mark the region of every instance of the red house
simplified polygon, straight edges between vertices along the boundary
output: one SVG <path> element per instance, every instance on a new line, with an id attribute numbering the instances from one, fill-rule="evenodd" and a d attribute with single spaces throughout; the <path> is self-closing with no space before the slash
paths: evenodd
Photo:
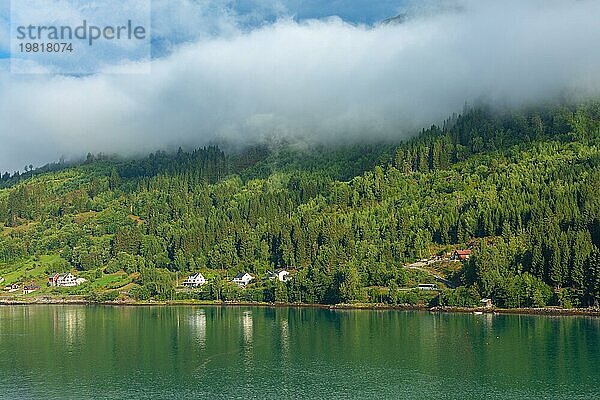
<path id="1" fill-rule="evenodd" d="M 469 259 L 471 254 L 471 250 L 456 250 L 453 255 L 451 259 L 453 260 L 464 261 Z"/>

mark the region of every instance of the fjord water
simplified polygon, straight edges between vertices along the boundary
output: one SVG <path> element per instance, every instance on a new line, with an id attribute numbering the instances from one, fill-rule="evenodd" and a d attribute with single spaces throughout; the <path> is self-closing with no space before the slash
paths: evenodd
<path id="1" fill-rule="evenodd" d="M 581 317 L 553 317 L 502 315 L 438 314 L 422 312 L 233 307 L 114 307 L 92 306 L 0 306 L 0 399 L 216 399 L 345 398 L 349 399 L 392 398 L 521 399 L 525 398 L 584 399 L 600 398 L 600 319 Z"/>

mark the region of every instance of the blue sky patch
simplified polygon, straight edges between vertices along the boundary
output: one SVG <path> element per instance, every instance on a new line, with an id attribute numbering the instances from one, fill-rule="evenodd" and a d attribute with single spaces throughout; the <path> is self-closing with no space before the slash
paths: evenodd
<path id="1" fill-rule="evenodd" d="M 312 19 L 322 19 L 336 16 L 350 23 L 371 25 L 400 13 L 410 0 L 228 0 L 210 0 L 206 1 L 190 0 L 169 1 L 153 0 L 152 5 L 152 58 L 160 58 L 169 54 L 177 44 L 192 42 L 204 37 L 216 37 L 228 34 L 222 21 L 226 20 L 244 31 L 249 31 L 273 22 L 281 18 L 291 18 L 297 21 Z M 0 4 L 0 41 L 0 58 L 10 58 L 8 39 L 9 35 L 10 10 L 8 1 Z"/>
<path id="2" fill-rule="evenodd" d="M 290 16 L 299 21 L 309 19 L 319 19 L 333 16 L 337 16 L 348 22 L 366 24 L 372 24 L 393 16 L 397 15 L 407 2 L 406 0 L 381 0 L 377 1 L 369 0 L 282 0 L 277 3 L 281 8 L 279 11 Z M 259 0 L 235 0 L 230 3 L 232 8 L 241 14 L 250 14 L 258 10 L 263 10 L 268 11 L 268 9 L 260 5 L 266 2 Z M 271 21 L 277 18 L 277 7 L 272 7 L 270 13 L 266 12 L 264 15 L 266 21 Z"/>

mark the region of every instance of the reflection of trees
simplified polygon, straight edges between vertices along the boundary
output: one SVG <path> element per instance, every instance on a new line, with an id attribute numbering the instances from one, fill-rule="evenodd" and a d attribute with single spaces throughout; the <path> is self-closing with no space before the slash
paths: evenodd
<path id="1" fill-rule="evenodd" d="M 350 377 L 344 384 L 351 390 L 359 390 L 361 385 L 374 385 L 369 379 L 377 374 L 384 388 L 404 382 L 431 381 L 435 390 L 455 389 L 461 385 L 482 391 L 506 389 L 516 393 L 529 382 L 553 385 L 575 385 L 574 377 L 582 377 L 581 385 L 593 385 L 587 378 L 595 370 L 600 346 L 600 320 L 592 318 L 551 318 L 535 316 L 451 314 L 387 311 L 356 311 L 297 308 L 195 307 L 104 307 L 39 306 L 35 307 L 0 307 L 0 330 L 3 352 L 10 361 L 0 364 L 0 377 L 28 376 L 34 382 L 45 382 L 46 389 L 61 390 L 63 386 L 77 392 L 81 381 L 89 387 L 102 388 L 109 381 L 116 387 L 130 385 L 141 394 L 147 394 L 147 384 L 160 390 L 176 390 L 181 387 L 196 389 L 219 383 L 255 388 L 260 384 L 256 379 L 258 368 L 272 368 L 278 381 L 292 384 L 298 380 L 300 370 L 316 381 L 338 374 Z"/>

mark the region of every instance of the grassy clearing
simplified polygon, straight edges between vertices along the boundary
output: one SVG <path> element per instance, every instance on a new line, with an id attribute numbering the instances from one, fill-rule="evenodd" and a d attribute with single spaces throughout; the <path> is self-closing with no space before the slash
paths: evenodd
<path id="1" fill-rule="evenodd" d="M 4 277 L 5 279 L 4 285 L 15 283 L 35 283 L 41 286 L 46 283 L 47 275 L 50 268 L 61 260 L 61 257 L 57 255 L 43 255 L 45 256 L 31 257 L 13 264 L 4 265 L 0 265 L 0 276 Z"/>
<path id="2" fill-rule="evenodd" d="M 90 280 L 89 286 L 93 291 L 109 290 L 118 289 L 123 287 L 131 283 L 132 279 L 127 273 L 123 272 L 118 272 L 113 274 L 103 275 L 101 277 Z"/>

